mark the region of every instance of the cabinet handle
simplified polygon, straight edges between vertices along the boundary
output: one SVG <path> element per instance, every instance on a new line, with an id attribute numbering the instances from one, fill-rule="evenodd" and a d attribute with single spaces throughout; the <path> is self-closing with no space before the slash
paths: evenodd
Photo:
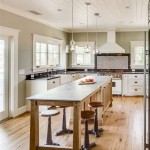
<path id="1" fill-rule="evenodd" d="M 55 83 L 55 81 L 52 82 Z"/>
<path id="2" fill-rule="evenodd" d="M 134 90 L 137 91 L 137 89 Z"/>
<path id="3" fill-rule="evenodd" d="M 136 81 L 135 83 L 137 83 Z"/>

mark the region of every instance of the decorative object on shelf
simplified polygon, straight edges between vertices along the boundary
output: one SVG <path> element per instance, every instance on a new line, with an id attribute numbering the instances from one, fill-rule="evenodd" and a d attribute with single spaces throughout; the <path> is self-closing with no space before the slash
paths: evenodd
<path id="1" fill-rule="evenodd" d="M 75 51 L 75 42 L 73 36 L 73 0 L 72 1 L 72 40 L 70 42 L 70 52 Z"/>
<path id="2" fill-rule="evenodd" d="M 88 7 L 92 4 L 90 3 L 85 3 L 87 7 L 87 45 L 85 49 L 85 52 L 88 53 L 89 53 L 91 49 L 90 49 L 88 41 Z"/>

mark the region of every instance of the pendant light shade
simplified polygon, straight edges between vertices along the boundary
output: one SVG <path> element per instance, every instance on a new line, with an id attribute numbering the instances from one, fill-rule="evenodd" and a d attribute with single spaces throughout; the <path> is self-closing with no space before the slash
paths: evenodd
<path id="1" fill-rule="evenodd" d="M 85 50 L 86 53 L 89 53 L 90 51 L 90 49 L 88 41 L 88 7 L 92 4 L 88 3 L 85 3 L 87 7 L 87 44 Z"/>
<path id="2" fill-rule="evenodd" d="M 71 53 L 73 51 L 75 51 L 75 42 L 73 36 L 73 0 L 72 1 L 72 40 L 70 42 L 70 49 Z"/>

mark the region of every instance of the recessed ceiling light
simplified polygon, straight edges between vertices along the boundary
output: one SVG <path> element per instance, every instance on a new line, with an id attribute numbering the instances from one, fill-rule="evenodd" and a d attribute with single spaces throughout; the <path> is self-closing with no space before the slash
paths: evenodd
<path id="1" fill-rule="evenodd" d="M 117 23 L 121 24 L 125 23 L 123 21 L 118 21 Z"/>
<path id="2" fill-rule="evenodd" d="M 62 11 L 62 9 L 57 9 L 57 11 Z"/>
<path id="3" fill-rule="evenodd" d="M 129 9 L 130 9 L 130 6 L 127 6 L 124 8 Z"/>
<path id="4" fill-rule="evenodd" d="M 128 22 L 131 23 L 135 23 L 132 21 Z"/>
<path id="5" fill-rule="evenodd" d="M 42 15 L 42 14 L 36 11 L 32 10 L 29 10 L 27 11 L 35 15 Z"/>
<path id="6" fill-rule="evenodd" d="M 101 17 L 99 13 L 95 13 L 94 15 L 100 17 Z"/>

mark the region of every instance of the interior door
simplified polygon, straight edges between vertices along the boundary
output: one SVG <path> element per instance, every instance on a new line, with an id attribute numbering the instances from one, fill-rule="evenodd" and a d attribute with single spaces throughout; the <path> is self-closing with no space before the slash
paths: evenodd
<path id="1" fill-rule="evenodd" d="M 0 121 L 5 119 L 8 118 L 8 37 L 0 36 Z"/>
<path id="2" fill-rule="evenodd" d="M 150 99 L 149 94 L 150 96 L 150 91 L 148 90 L 150 90 L 149 86 L 150 86 L 149 82 L 150 70 L 150 46 L 149 48 L 150 40 L 150 30 L 147 32 L 145 32 L 145 56 L 144 60 L 145 58 L 144 67 L 144 150 L 149 150 L 150 148 L 150 144 L 149 146 L 150 142 Z M 148 40 L 148 44 L 147 43 Z M 146 46 L 148 45 L 148 47 Z"/>

